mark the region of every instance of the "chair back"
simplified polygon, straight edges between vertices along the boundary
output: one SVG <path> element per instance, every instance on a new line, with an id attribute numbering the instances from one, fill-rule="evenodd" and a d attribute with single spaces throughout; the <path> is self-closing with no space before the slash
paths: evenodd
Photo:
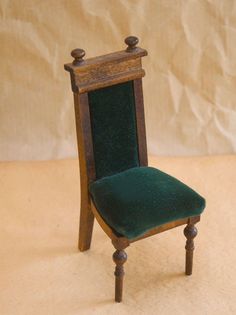
<path id="1" fill-rule="evenodd" d="M 133 167 L 147 165 L 147 153 L 144 114 L 142 87 L 142 78 L 145 74 L 141 64 L 141 57 L 147 55 L 147 51 L 136 46 L 138 41 L 136 37 L 128 37 L 125 41 L 128 46 L 126 50 L 106 55 L 85 60 L 83 59 L 85 52 L 81 49 L 76 49 L 72 51 L 71 55 L 75 58 L 73 62 L 65 65 L 65 69 L 70 72 L 71 76 L 72 89 L 74 93 L 77 132 L 78 136 L 78 145 L 80 164 L 84 164 L 89 181 L 97 179 L 117 173 Z"/>

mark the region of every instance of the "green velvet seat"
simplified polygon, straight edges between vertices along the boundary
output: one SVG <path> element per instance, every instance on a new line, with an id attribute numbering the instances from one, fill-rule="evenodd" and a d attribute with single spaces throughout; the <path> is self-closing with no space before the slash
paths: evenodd
<path id="1" fill-rule="evenodd" d="M 90 184 L 90 193 L 97 209 L 107 224 L 109 224 L 115 231 L 129 239 L 133 239 L 140 236 L 149 230 L 155 227 L 169 222 L 188 217 L 197 216 L 201 214 L 205 206 L 205 200 L 197 193 L 189 187 L 173 177 L 157 169 L 150 167 L 134 167 L 119 173 L 99 179 Z"/>

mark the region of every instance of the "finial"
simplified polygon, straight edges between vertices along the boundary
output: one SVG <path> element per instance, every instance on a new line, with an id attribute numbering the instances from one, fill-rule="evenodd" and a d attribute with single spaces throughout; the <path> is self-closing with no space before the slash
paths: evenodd
<path id="1" fill-rule="evenodd" d="M 131 52 L 135 50 L 136 48 L 137 43 L 138 45 L 139 39 L 137 37 L 133 36 L 128 36 L 130 37 L 125 38 L 125 42 L 128 46 L 126 50 L 127 52 Z"/>
<path id="2" fill-rule="evenodd" d="M 85 55 L 85 51 L 83 49 L 77 48 L 73 50 L 72 49 L 71 56 L 74 58 L 73 65 L 77 66 L 78 65 L 82 62 L 84 61 L 83 58 Z"/>

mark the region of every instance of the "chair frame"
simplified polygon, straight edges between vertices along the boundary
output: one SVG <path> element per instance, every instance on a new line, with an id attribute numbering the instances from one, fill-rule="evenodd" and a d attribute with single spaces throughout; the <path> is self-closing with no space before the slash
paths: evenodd
<path id="1" fill-rule="evenodd" d="M 80 251 L 87 251 L 90 247 L 93 229 L 94 216 L 101 227 L 111 240 L 113 245 L 116 250 L 113 255 L 113 259 L 116 265 L 115 270 L 115 302 L 121 302 L 122 298 L 124 270 L 123 264 L 127 261 L 127 256 L 125 249 L 132 243 L 145 238 L 168 230 L 183 225 L 187 224 L 184 230 L 184 234 L 186 238 L 186 255 L 185 272 L 187 276 L 192 274 L 194 244 L 193 240 L 197 233 L 196 223 L 200 221 L 200 216 L 188 217 L 155 227 L 140 237 L 131 240 L 119 234 L 106 223 L 101 216 L 95 206 L 89 194 L 89 184 L 96 179 L 90 117 L 88 96 L 88 92 L 100 88 L 132 80 L 134 91 L 136 118 L 139 160 L 141 166 L 148 166 L 146 138 L 142 83 L 142 77 L 146 74 L 142 68 L 141 57 L 147 56 L 147 51 L 136 46 L 139 40 L 133 36 L 125 38 L 125 42 L 128 46 L 125 50 L 85 60 L 83 58 L 85 54 L 84 50 L 80 49 L 73 50 L 71 54 L 74 59 L 73 63 L 65 64 L 65 70 L 70 72 L 72 89 L 74 96 L 75 117 L 76 125 L 80 170 L 81 202 L 80 216 L 79 237 L 78 247 Z"/>

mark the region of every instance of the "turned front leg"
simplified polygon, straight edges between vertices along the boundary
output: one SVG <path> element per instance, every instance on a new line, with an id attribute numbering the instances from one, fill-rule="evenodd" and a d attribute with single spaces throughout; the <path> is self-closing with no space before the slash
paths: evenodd
<path id="1" fill-rule="evenodd" d="M 185 273 L 186 275 L 190 275 L 192 274 L 193 258 L 194 244 L 194 240 L 192 240 L 196 237 L 197 233 L 197 229 L 194 224 L 189 223 L 185 228 L 184 230 L 184 234 L 187 239 L 185 248 L 186 250 L 186 256 Z"/>
<path id="2" fill-rule="evenodd" d="M 113 255 L 113 259 L 116 265 L 115 272 L 114 271 L 115 279 L 115 301 L 117 302 L 121 302 L 122 300 L 123 282 L 124 273 L 124 269 L 123 265 L 126 261 L 127 259 L 127 255 L 125 251 L 117 249 L 114 253 Z"/>

